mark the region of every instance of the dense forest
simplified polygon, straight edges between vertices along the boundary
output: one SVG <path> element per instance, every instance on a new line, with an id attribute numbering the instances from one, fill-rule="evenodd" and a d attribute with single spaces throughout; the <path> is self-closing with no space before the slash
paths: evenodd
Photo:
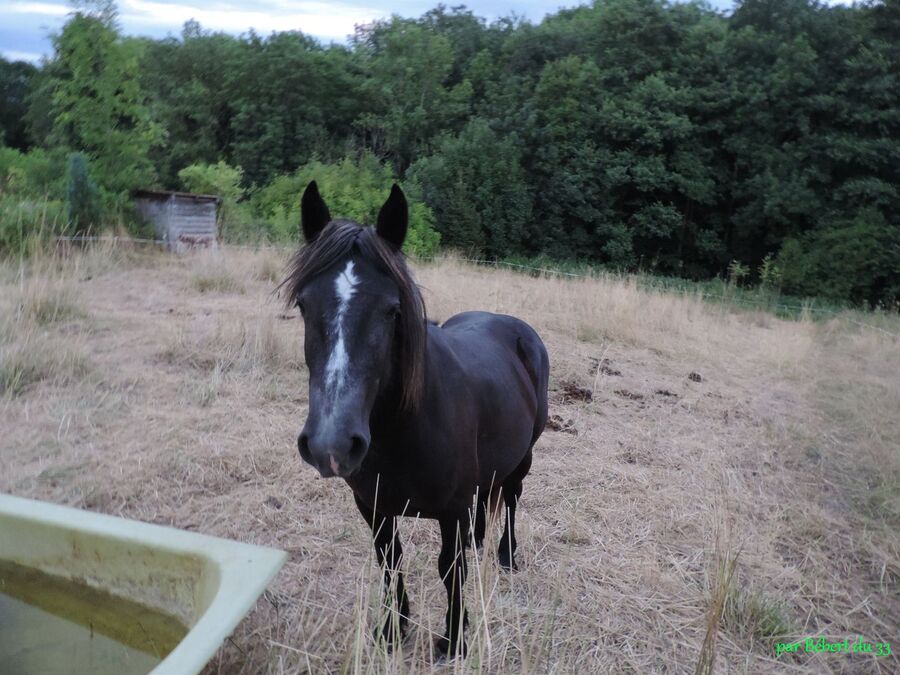
<path id="1" fill-rule="evenodd" d="M 745 0 L 724 14 L 701 2 L 673 3 L 656 0 L 597 0 L 591 5 L 561 11 L 535 24 L 513 16 L 489 23 L 464 8 L 440 5 L 418 18 L 393 18 L 358 27 L 346 45 L 324 45 L 300 32 L 235 36 L 207 31 L 191 20 L 178 37 L 156 40 L 123 36 L 111 1 L 80 3 L 53 41 L 54 54 L 39 65 L 0 61 L 0 248 L 15 249 L 34 227 L 79 231 L 107 223 L 129 224 L 129 192 L 148 187 L 215 192 L 223 197 L 222 230 L 231 240 L 296 239 L 299 195 L 306 181 L 316 176 L 335 212 L 367 220 L 393 180 L 400 180 L 412 198 L 414 231 L 409 252 L 427 256 L 439 244 L 490 258 L 541 256 L 698 279 L 726 275 L 780 287 L 786 292 L 896 308 L 900 294 L 900 4 L 897 0 L 830 6 L 807 0 Z"/>

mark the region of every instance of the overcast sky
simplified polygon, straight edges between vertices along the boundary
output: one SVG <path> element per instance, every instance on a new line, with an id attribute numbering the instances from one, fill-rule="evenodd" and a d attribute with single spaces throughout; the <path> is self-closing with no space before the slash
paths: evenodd
<path id="1" fill-rule="evenodd" d="M 198 20 L 204 28 L 238 34 L 253 28 L 259 33 L 268 34 L 273 31 L 300 30 L 323 40 L 344 42 L 356 25 L 395 13 L 408 17 L 417 17 L 438 4 L 438 0 L 258 0 L 224 2 L 213 0 L 118 0 L 120 23 L 126 34 L 159 37 L 178 34 L 184 22 L 192 18 Z M 51 52 L 48 35 L 60 29 L 71 9 L 64 0 L 0 0 L 0 51 L 6 58 L 35 61 Z M 477 15 L 492 20 L 514 12 L 536 22 L 561 8 L 585 4 L 574 0 L 474 0 L 464 3 Z M 711 0 L 712 5 L 719 8 L 731 8 L 732 0 Z M 450 6 L 458 3 L 449 0 L 444 3 Z"/>
<path id="2" fill-rule="evenodd" d="M 300 30 L 323 40 L 344 42 L 356 25 L 395 13 L 408 17 L 417 17 L 438 4 L 438 0 L 261 0 L 224 2 L 216 0 L 118 0 L 120 23 L 126 34 L 159 37 L 179 33 L 184 22 L 192 18 L 198 20 L 204 28 L 238 34 L 253 28 L 259 33 L 268 34 L 273 31 Z M 52 51 L 48 35 L 60 29 L 71 9 L 67 2 L 59 0 L 0 0 L 0 51 L 6 58 L 35 61 Z M 561 8 L 582 4 L 575 0 L 474 0 L 465 4 L 477 15 L 491 20 L 514 12 L 536 22 Z M 715 0 L 714 6 L 731 7 L 731 0 Z M 449 0 L 446 5 L 462 4 Z"/>

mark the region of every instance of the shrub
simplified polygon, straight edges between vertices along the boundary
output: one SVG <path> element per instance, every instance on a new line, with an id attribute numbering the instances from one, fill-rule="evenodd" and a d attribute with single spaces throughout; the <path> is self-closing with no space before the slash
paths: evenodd
<path id="1" fill-rule="evenodd" d="M 65 191 L 65 155 L 58 151 L 47 151 L 35 148 L 26 154 L 12 148 L 0 147 L 0 254 L 20 255 L 25 252 L 29 242 L 36 244 L 66 231 L 67 219 L 63 202 Z"/>
<path id="2" fill-rule="evenodd" d="M 241 167 L 232 167 L 223 161 L 213 164 L 194 164 L 184 168 L 178 172 L 178 176 L 186 190 L 198 193 L 217 195 L 222 200 L 218 208 L 217 220 L 221 237 L 226 240 L 233 241 L 247 238 L 249 221 L 243 206 L 239 203 L 244 194 L 241 184 L 243 173 Z"/>
<path id="3" fill-rule="evenodd" d="M 782 275 L 780 269 L 771 253 L 765 256 L 759 269 L 759 278 L 760 286 L 764 289 L 777 291 L 781 286 L 781 279 Z"/>
<path id="4" fill-rule="evenodd" d="M 12 196 L 8 197 L 0 197 L 0 254 L 9 255 L 20 255 L 28 252 L 30 244 L 39 247 L 44 242 L 66 231 L 66 220 L 64 204 L 57 200 L 20 198 Z"/>
<path id="5" fill-rule="evenodd" d="M 820 296 L 834 300 L 894 308 L 900 300 L 900 229 L 886 221 L 879 211 L 872 209 L 862 209 L 852 221 L 841 223 L 786 241 L 778 255 L 778 264 L 782 271 L 784 292 L 800 296 Z"/>
<path id="6" fill-rule="evenodd" d="M 737 260 L 732 260 L 728 267 L 728 278 L 731 285 L 740 286 L 749 274 L 749 268 L 744 265 Z"/>
<path id="7" fill-rule="evenodd" d="M 299 239 L 300 223 L 299 207 L 300 197 L 307 184 L 315 179 L 332 215 L 352 219 L 364 224 L 373 224 L 381 207 L 386 199 L 394 179 L 390 168 L 380 163 L 376 157 L 368 153 L 363 155 L 356 161 L 348 157 L 335 164 L 326 164 L 319 161 L 310 162 L 292 174 L 280 176 L 252 197 L 253 212 L 264 225 L 267 235 L 272 239 L 282 241 L 295 241 Z M 404 248 L 408 255 L 427 257 L 436 252 L 441 237 L 434 228 L 434 217 L 430 208 L 423 202 L 419 185 L 410 181 L 402 185 L 409 204 L 409 228 Z"/>
<path id="8" fill-rule="evenodd" d="M 64 195 L 65 179 L 65 155 L 60 150 L 48 151 L 38 148 L 33 148 L 27 154 L 11 148 L 0 147 L 0 197 L 15 195 L 22 197 L 47 197 L 60 200 Z"/>

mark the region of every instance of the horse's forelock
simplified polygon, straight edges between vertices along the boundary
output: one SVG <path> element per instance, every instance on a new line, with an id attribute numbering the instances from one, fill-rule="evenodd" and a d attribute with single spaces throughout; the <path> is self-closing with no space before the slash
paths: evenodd
<path id="1" fill-rule="evenodd" d="M 364 227 L 347 221 L 332 221 L 314 240 L 303 245 L 292 257 L 289 263 L 286 276 L 276 289 L 279 292 L 283 291 L 286 308 L 293 307 L 299 294 L 308 282 L 339 259 L 350 253 L 357 238 Z"/>
<path id="2" fill-rule="evenodd" d="M 402 252 L 379 236 L 374 229 L 349 221 L 338 220 L 330 223 L 315 240 L 302 246 L 291 259 L 286 276 L 276 290 L 284 292 L 285 304 L 289 309 L 296 303 L 298 295 L 310 280 L 342 258 L 355 251 L 387 273 L 397 285 L 400 293 L 401 366 L 401 391 L 400 410 L 411 411 L 417 407 L 424 385 L 425 351 L 427 331 L 427 315 L 421 293 L 409 270 Z"/>

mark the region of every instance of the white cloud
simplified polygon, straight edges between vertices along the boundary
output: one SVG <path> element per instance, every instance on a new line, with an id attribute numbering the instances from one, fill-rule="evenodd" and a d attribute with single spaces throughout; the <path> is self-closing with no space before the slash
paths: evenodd
<path id="1" fill-rule="evenodd" d="M 34 2 L 12 2 L 5 7 L 3 11 L 18 14 L 33 14 L 45 16 L 65 16 L 73 10 L 66 5 Z"/>
<path id="2" fill-rule="evenodd" d="M 38 62 L 43 55 L 40 53 L 35 52 L 23 51 L 4 49 L 0 49 L 0 54 L 9 61 L 26 61 L 34 63 Z"/>
<path id="3" fill-rule="evenodd" d="M 273 31 L 300 30 L 307 34 L 325 37 L 342 37 L 353 33 L 355 24 L 368 22 L 375 18 L 389 15 L 389 11 L 343 4 L 311 1 L 282 0 L 274 4 L 274 12 L 261 9 L 220 9 L 188 4 L 170 4 L 148 0 L 122 0 L 119 5 L 121 22 L 134 28 L 147 27 L 176 27 L 191 19 L 197 20 L 204 28 L 235 33 L 245 32 L 251 28 L 265 35 Z"/>

